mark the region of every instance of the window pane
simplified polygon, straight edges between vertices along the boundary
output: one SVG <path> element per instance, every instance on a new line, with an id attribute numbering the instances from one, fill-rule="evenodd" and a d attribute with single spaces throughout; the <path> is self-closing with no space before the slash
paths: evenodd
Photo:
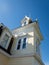
<path id="1" fill-rule="evenodd" d="M 17 49 L 18 51 L 20 49 L 21 41 L 21 39 L 19 39 Z"/>
<path id="2" fill-rule="evenodd" d="M 9 39 L 9 36 L 6 34 L 1 42 L 1 46 L 5 48 Z"/>
<path id="3" fill-rule="evenodd" d="M 36 50 L 37 54 L 40 54 L 40 49 L 39 40 L 37 38 L 36 45 Z"/>
<path id="4" fill-rule="evenodd" d="M 22 48 L 26 48 L 26 38 L 23 39 L 23 44 Z"/>
<path id="5" fill-rule="evenodd" d="M 24 22 L 24 27 L 26 24 L 26 22 Z"/>

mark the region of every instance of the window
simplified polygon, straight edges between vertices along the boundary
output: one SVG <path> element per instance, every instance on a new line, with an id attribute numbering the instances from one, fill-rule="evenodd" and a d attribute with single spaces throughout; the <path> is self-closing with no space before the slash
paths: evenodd
<path id="1" fill-rule="evenodd" d="M 1 46 L 5 48 L 6 48 L 7 43 L 9 39 L 9 36 L 6 34 L 2 40 L 1 42 Z"/>
<path id="2" fill-rule="evenodd" d="M 24 23 L 24 27 L 26 24 L 26 20 Z"/>
<path id="3" fill-rule="evenodd" d="M 26 48 L 26 38 L 24 38 L 23 41 L 23 46 L 22 47 L 23 49 Z"/>
<path id="4" fill-rule="evenodd" d="M 23 43 L 22 47 L 23 49 L 26 48 L 26 38 L 22 39 L 19 39 L 18 42 L 17 50 L 19 50 L 21 46 L 21 43 Z M 22 40 L 23 40 L 23 41 L 22 42 Z"/>
<path id="5" fill-rule="evenodd" d="M 19 39 L 18 43 L 17 50 L 19 50 L 21 45 L 21 39 Z"/>

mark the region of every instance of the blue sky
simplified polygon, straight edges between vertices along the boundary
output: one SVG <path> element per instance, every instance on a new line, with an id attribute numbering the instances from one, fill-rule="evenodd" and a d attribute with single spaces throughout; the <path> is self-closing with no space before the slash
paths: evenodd
<path id="1" fill-rule="evenodd" d="M 35 20 L 37 17 L 39 24 L 40 28 L 44 38 L 42 42 L 41 43 L 41 53 L 43 62 L 47 65 L 49 65 L 49 49 L 48 51 L 49 47 L 49 0 L 0 0 L 0 23 L 4 23 L 6 26 L 12 30 L 15 28 L 19 27 L 21 23 L 21 21 L 25 15 L 26 15 L 32 18 L 32 20 Z"/>

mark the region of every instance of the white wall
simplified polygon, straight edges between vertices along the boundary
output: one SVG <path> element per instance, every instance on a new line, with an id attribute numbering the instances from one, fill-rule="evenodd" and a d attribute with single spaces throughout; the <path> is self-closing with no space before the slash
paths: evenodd
<path id="1" fill-rule="evenodd" d="M 29 27 L 28 25 L 28 27 L 17 30 L 12 34 L 17 35 L 23 35 L 23 33 L 29 34 L 30 36 L 31 37 L 27 37 L 28 41 L 26 45 L 27 47 L 24 49 L 20 48 L 22 49 L 18 50 L 16 49 L 15 51 L 15 49 L 17 46 L 18 45 L 17 42 L 19 38 L 18 38 L 15 39 L 15 44 L 14 42 L 11 50 L 11 52 L 12 54 L 17 56 L 21 56 L 29 54 L 29 55 L 34 53 L 34 28 L 33 27 Z M 20 37 L 20 38 L 24 38 L 25 37 Z"/>
<path id="2" fill-rule="evenodd" d="M 7 65 L 35 65 L 34 60 L 34 58 L 32 57 L 23 57 L 21 58 L 12 58 L 9 60 L 9 64 Z M 36 65 L 37 65 L 37 64 L 36 63 Z"/>

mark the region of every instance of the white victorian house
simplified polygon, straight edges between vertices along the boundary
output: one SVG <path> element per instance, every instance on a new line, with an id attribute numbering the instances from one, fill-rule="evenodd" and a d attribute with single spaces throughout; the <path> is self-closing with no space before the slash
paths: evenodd
<path id="1" fill-rule="evenodd" d="M 3 24 L 1 22 L 0 27 L 0 65 L 44 65 L 44 63 L 42 61 L 41 57 L 40 48 L 41 40 L 43 40 L 42 34 L 41 34 L 38 22 L 37 20 L 34 21 L 30 20 L 32 19 L 26 16 L 22 19 L 21 24 L 21 26 L 20 27 L 15 29 L 11 31 Z"/>

